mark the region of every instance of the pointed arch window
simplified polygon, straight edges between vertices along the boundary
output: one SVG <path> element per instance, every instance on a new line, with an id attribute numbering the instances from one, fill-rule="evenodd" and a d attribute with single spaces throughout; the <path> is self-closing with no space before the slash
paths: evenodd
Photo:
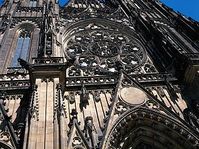
<path id="1" fill-rule="evenodd" d="M 13 59 L 12 60 L 11 67 L 17 67 L 19 66 L 18 59 L 19 58 L 20 58 L 24 60 L 28 60 L 29 55 L 29 51 L 28 53 L 30 47 L 31 33 L 32 32 L 28 31 L 24 30 L 25 31 L 21 31 L 18 37 L 17 43 Z"/>
<path id="2" fill-rule="evenodd" d="M 29 7 L 36 7 L 37 5 L 37 0 L 30 0 L 29 5 Z"/>

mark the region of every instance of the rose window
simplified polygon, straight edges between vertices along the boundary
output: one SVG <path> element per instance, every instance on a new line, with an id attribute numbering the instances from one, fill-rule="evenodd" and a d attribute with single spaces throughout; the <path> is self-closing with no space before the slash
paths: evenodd
<path id="1" fill-rule="evenodd" d="M 109 29 L 106 27 L 102 28 L 101 26 L 100 28 L 91 24 L 92 25 L 87 25 L 83 31 L 80 31 L 73 34 L 66 40 L 65 45 L 65 51 L 66 55 L 71 56 L 76 56 L 78 62 L 77 63 L 81 69 L 86 69 L 94 68 L 104 69 L 112 71 L 116 71 L 118 67 L 118 62 L 123 65 L 123 69 L 128 69 L 128 71 L 132 71 L 136 68 L 143 64 L 146 60 L 146 53 L 139 41 L 130 34 L 128 32 Z"/>

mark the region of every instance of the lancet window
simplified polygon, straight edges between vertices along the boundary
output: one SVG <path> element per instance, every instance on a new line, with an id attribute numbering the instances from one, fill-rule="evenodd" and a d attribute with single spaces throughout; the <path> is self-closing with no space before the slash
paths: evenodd
<path id="1" fill-rule="evenodd" d="M 37 5 L 37 0 L 30 0 L 29 5 L 29 7 L 36 7 Z"/>
<path id="2" fill-rule="evenodd" d="M 17 43 L 13 59 L 12 60 L 11 66 L 14 67 L 15 67 L 19 66 L 18 59 L 19 58 L 23 59 L 24 60 L 28 60 L 29 51 L 31 39 L 31 32 L 26 30 L 22 30 L 24 31 L 21 31 L 18 37 L 17 42 Z"/>

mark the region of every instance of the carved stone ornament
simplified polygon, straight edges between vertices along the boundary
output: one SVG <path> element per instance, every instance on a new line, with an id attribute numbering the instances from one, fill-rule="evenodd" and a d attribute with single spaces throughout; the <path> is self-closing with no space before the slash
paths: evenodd
<path id="1" fill-rule="evenodd" d="M 120 91 L 120 98 L 125 102 L 128 104 L 135 105 L 139 105 L 145 103 L 146 99 L 147 99 L 147 95 L 141 90 L 135 87 L 124 87 L 126 88 L 122 88 Z"/>

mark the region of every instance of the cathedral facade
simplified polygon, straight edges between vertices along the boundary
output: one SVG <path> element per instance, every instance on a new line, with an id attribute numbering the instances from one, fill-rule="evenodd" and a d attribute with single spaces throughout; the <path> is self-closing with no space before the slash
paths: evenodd
<path id="1" fill-rule="evenodd" d="M 172 10 L 157 0 L 71 0 L 60 6 L 58 0 L 5 0 L 0 9 L 0 149 L 134 149 L 199 149 L 199 23 Z"/>

